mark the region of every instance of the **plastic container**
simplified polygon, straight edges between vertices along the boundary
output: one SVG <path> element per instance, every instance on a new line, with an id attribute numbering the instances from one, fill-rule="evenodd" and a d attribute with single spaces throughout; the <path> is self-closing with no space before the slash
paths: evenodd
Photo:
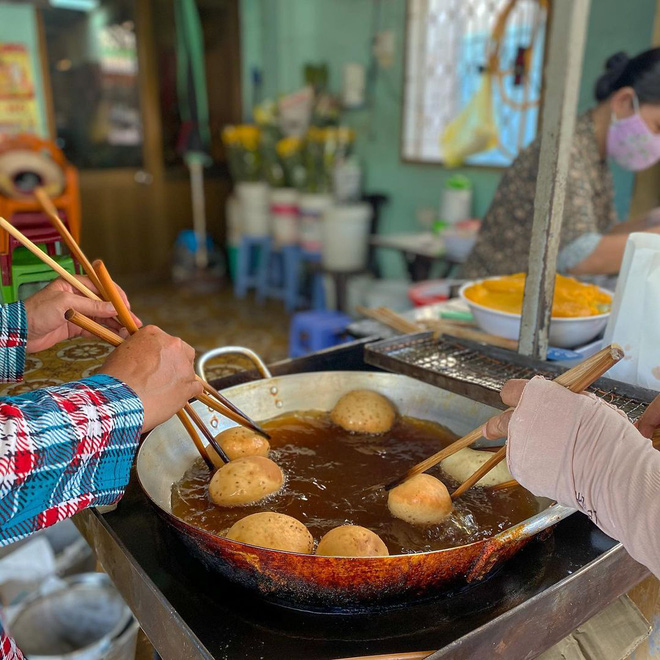
<path id="1" fill-rule="evenodd" d="M 87 573 L 70 577 L 58 583 L 47 584 L 26 598 L 11 618 L 9 629 L 24 654 L 32 660 L 127 660 L 131 660 L 134 656 L 138 628 L 129 609 L 111 582 L 108 576 L 102 573 Z"/>
<path id="2" fill-rule="evenodd" d="M 409 298 L 415 307 L 420 307 L 449 300 L 451 291 L 451 280 L 429 280 L 417 283 L 410 287 L 408 294 Z"/>
<path id="3" fill-rule="evenodd" d="M 452 225 L 472 217 L 472 198 L 473 194 L 471 182 L 465 176 L 459 175 L 454 175 L 446 181 L 443 189 L 440 206 L 439 220 Z"/>
<path id="4" fill-rule="evenodd" d="M 441 235 L 444 241 L 446 258 L 456 263 L 464 263 L 467 259 L 475 244 L 477 239 L 477 234 L 469 234 L 462 232 L 456 232 L 453 228 L 449 228 Z"/>
<path id="5" fill-rule="evenodd" d="M 271 190 L 270 204 L 272 229 L 274 242 L 276 247 L 280 247 L 298 244 L 300 239 L 299 232 L 298 204 L 299 200 L 299 194 L 295 189 L 289 188 L 280 188 Z"/>
<path id="6" fill-rule="evenodd" d="M 316 193 L 307 193 L 301 195 L 299 200 L 300 236 L 300 243 L 305 250 L 312 252 L 320 252 L 323 240 L 322 229 L 322 220 L 326 211 L 332 206 L 333 202 L 331 195 Z"/>
<path id="7" fill-rule="evenodd" d="M 337 162 L 333 170 L 333 186 L 334 196 L 337 201 L 342 204 L 358 202 L 361 196 L 362 184 L 362 171 L 359 161 L 355 156 Z"/>
<path id="8" fill-rule="evenodd" d="M 258 237 L 270 235 L 270 205 L 269 186 L 264 182 L 241 182 L 236 185 L 236 195 L 240 203 L 242 231 L 244 235 Z"/>
<path id="9" fill-rule="evenodd" d="M 595 339 L 605 329 L 610 313 L 586 317 L 566 318 L 562 317 L 552 318 L 549 330 L 549 345 L 561 348 L 573 348 L 581 346 Z M 459 291 L 459 296 L 469 307 L 479 327 L 485 332 L 517 341 L 520 333 L 521 315 L 492 309 L 473 302 L 465 296 L 465 290 L 476 283 L 482 280 L 465 283 Z M 613 293 L 605 289 L 600 289 L 603 291 L 613 297 Z"/>
<path id="10" fill-rule="evenodd" d="M 364 202 L 359 204 L 333 206 L 326 211 L 322 224 L 322 263 L 327 270 L 345 272 L 364 270 L 367 265 L 370 228 L 372 213 L 372 207 Z"/>

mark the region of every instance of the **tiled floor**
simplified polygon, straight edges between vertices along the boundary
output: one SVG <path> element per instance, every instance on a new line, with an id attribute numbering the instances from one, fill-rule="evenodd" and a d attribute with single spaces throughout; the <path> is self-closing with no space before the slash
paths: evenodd
<path id="1" fill-rule="evenodd" d="M 289 318 L 280 302 L 269 301 L 259 306 L 251 296 L 243 300 L 236 300 L 229 288 L 213 293 L 202 294 L 176 288 L 170 284 L 146 287 L 134 286 L 127 289 L 134 312 L 146 323 L 156 324 L 169 333 L 179 336 L 189 343 L 200 353 L 217 346 L 234 345 L 246 346 L 255 350 L 267 363 L 287 357 Z M 26 360 L 25 380 L 21 383 L 0 385 L 0 396 L 16 395 L 29 390 L 65 382 L 86 376 L 98 369 L 112 349 L 106 344 L 94 338 L 79 338 L 61 344 L 41 353 L 28 356 Z M 211 364 L 209 379 L 249 367 L 249 362 L 241 357 L 223 359 Z"/>

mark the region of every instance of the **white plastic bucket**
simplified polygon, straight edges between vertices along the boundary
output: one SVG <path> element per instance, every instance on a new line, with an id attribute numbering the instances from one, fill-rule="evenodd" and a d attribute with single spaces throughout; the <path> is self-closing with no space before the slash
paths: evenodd
<path id="1" fill-rule="evenodd" d="M 299 194 L 295 189 L 287 188 L 281 188 L 271 190 L 271 216 L 272 230 L 274 242 L 277 247 L 297 244 L 300 238 L 299 233 L 299 224 L 298 211 Z"/>
<path id="2" fill-rule="evenodd" d="M 324 267 L 329 270 L 343 272 L 364 270 L 367 265 L 370 224 L 372 213 L 371 205 L 364 203 L 357 204 L 332 206 L 325 214 L 322 224 L 322 262 Z"/>
<path id="3" fill-rule="evenodd" d="M 128 660 L 134 657 L 137 629 L 131 612 L 111 582 L 108 576 L 102 573 L 87 573 L 69 577 L 53 585 L 46 585 L 25 599 L 12 616 L 9 626 L 9 631 L 24 654 L 32 660 Z"/>
<path id="4" fill-rule="evenodd" d="M 243 233 L 248 236 L 267 236 L 270 232 L 270 210 L 269 187 L 265 182 L 241 182 L 236 185 L 236 194 L 240 203 Z"/>
<path id="5" fill-rule="evenodd" d="M 309 193 L 301 195 L 299 205 L 300 229 L 300 241 L 303 248 L 311 252 L 317 252 L 321 251 L 323 239 L 322 228 L 322 221 L 325 213 L 332 205 L 332 200 L 331 195 L 315 193 Z"/>

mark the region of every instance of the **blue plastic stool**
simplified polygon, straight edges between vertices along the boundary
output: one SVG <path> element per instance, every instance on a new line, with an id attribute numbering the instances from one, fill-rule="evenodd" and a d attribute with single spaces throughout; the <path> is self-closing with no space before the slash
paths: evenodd
<path id="1" fill-rule="evenodd" d="M 266 249 L 258 268 L 257 299 L 261 301 L 266 298 L 272 298 L 284 301 L 286 310 L 290 312 L 301 307 L 310 306 L 315 310 L 325 310 L 325 299 L 323 283 L 323 276 L 319 268 L 313 269 L 311 283 L 311 301 L 306 300 L 301 292 L 302 278 L 308 264 L 320 263 L 321 257 L 320 253 L 307 252 L 297 245 L 284 246 L 278 250 L 274 249 L 271 242 Z"/>
<path id="2" fill-rule="evenodd" d="M 236 262 L 236 274 L 234 282 L 234 293 L 237 298 L 244 298 L 250 288 L 254 288 L 259 289 L 261 270 L 270 250 L 271 240 L 270 236 L 255 237 L 247 236 L 243 236 L 238 251 Z"/>
<path id="3" fill-rule="evenodd" d="M 326 309 L 325 300 L 325 293 L 323 281 L 323 273 L 320 267 L 321 261 L 321 253 L 301 250 L 301 259 L 303 263 L 311 264 L 315 267 L 312 274 L 311 291 L 311 308 L 316 311 L 321 311 Z"/>
<path id="4" fill-rule="evenodd" d="M 346 328 L 351 322 L 351 318 L 343 313 L 334 311 L 309 311 L 295 314 L 291 323 L 289 338 L 289 354 L 292 358 L 301 356 L 335 346 L 350 340 L 342 336 Z"/>
<path id="5" fill-rule="evenodd" d="M 268 247 L 259 265 L 258 272 L 257 299 L 261 301 L 266 298 L 272 298 L 284 301 L 287 311 L 292 311 L 302 305 L 299 294 L 297 269 L 299 247 L 294 245 L 274 249 L 271 243 Z"/>

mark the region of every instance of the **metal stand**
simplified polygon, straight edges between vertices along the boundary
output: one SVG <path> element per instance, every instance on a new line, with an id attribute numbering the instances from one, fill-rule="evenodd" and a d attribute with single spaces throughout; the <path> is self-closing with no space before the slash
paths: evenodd
<path id="1" fill-rule="evenodd" d="M 569 160 L 574 131 L 577 102 L 588 19 L 590 0 L 554 0 L 548 55 L 545 71 L 546 84 L 542 113 L 541 145 L 528 273 L 525 290 L 519 346 L 519 353 L 540 359 L 547 354 L 548 335 L 554 290 L 557 256 L 560 240 Z"/>

